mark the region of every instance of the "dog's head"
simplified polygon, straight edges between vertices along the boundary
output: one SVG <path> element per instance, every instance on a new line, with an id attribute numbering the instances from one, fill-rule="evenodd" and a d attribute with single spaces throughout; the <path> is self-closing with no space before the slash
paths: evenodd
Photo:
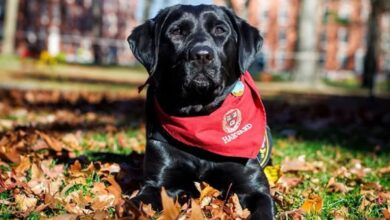
<path id="1" fill-rule="evenodd" d="M 223 95 L 227 87 L 235 82 L 243 72 L 247 70 L 261 46 L 262 39 L 257 30 L 225 8 L 211 5 L 190 6 L 186 5 L 178 5 L 161 10 L 156 17 L 135 28 L 128 39 L 132 51 L 135 56 L 146 68 L 156 89 L 159 100 L 164 108 L 169 112 L 180 114 L 201 112 L 209 105 L 217 105 L 216 100 Z"/>

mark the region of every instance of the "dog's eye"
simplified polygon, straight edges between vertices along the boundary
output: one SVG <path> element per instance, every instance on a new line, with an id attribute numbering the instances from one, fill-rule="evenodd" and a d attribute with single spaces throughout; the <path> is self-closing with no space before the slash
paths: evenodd
<path id="1" fill-rule="evenodd" d="M 218 26 L 215 26 L 213 31 L 215 35 L 220 35 L 225 33 L 226 32 L 225 28 L 221 25 L 216 25 Z"/>
<path id="2" fill-rule="evenodd" d="M 182 36 L 183 34 L 183 30 L 179 27 L 175 27 L 173 28 L 168 32 L 172 35 L 175 36 Z"/>

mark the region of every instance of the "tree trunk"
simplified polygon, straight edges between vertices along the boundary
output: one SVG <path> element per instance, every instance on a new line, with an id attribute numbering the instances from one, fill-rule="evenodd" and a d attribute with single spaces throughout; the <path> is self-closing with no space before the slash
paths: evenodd
<path id="1" fill-rule="evenodd" d="M 18 10 L 19 0 L 7 0 L 6 2 L 5 21 L 4 30 L 3 49 L 2 53 L 6 55 L 14 54 L 15 52 L 15 35 L 17 24 L 17 14 Z"/>
<path id="2" fill-rule="evenodd" d="M 367 46 L 367 50 L 364 59 L 364 70 L 363 74 L 362 87 L 370 89 L 370 95 L 373 96 L 374 82 L 374 77 L 377 70 L 377 62 L 378 42 L 380 33 L 379 32 L 379 11 L 377 6 L 372 3 L 372 9 L 370 13 L 368 24 Z"/>
<path id="3" fill-rule="evenodd" d="M 92 8 L 92 12 L 94 24 L 93 29 L 94 38 L 95 38 L 92 45 L 92 49 L 94 54 L 94 64 L 99 65 L 103 64 L 102 63 L 102 51 L 100 43 L 101 43 L 99 39 L 101 38 L 102 30 L 101 31 L 102 23 L 102 12 L 103 2 L 100 0 L 94 0 L 93 3 Z"/>
<path id="4" fill-rule="evenodd" d="M 371 11 L 369 17 L 368 26 L 367 45 L 367 49 L 364 60 L 364 69 L 362 83 L 362 88 L 368 88 L 370 92 L 370 96 L 373 96 L 373 94 L 375 83 L 374 81 L 376 72 L 377 72 L 378 62 L 379 45 L 380 39 L 381 34 L 379 26 L 379 20 L 381 13 L 386 11 L 390 11 L 390 1 L 386 0 L 371 0 Z"/>
<path id="5" fill-rule="evenodd" d="M 300 13 L 298 27 L 298 44 L 296 60 L 296 66 L 294 76 L 294 81 L 301 83 L 313 85 L 319 81 L 318 54 L 317 46 L 318 36 L 318 25 L 316 19 L 320 2 L 316 0 L 302 0 L 300 3 Z"/>

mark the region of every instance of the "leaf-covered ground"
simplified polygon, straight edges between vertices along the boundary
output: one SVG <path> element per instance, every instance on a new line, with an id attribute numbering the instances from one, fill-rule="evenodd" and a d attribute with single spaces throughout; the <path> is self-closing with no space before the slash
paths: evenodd
<path id="1" fill-rule="evenodd" d="M 145 135 L 143 113 L 144 100 L 134 92 L 120 93 L 38 91 L 0 90 L 0 219 L 47 219 L 75 219 L 79 217 L 99 219 L 121 217 L 144 219 L 246 219 L 250 213 L 241 207 L 236 196 L 232 195 L 228 198 L 222 198 L 219 192 L 205 183 L 195 183 L 202 195 L 180 206 L 162 190 L 164 212 L 156 212 L 147 203 L 140 207 L 133 207 L 127 201 L 136 193 L 141 183 L 142 154 L 145 147 Z M 390 115 L 389 100 L 372 101 L 356 98 L 334 97 L 302 97 L 298 95 L 284 95 L 275 97 L 264 97 L 270 125 L 274 134 L 273 166 L 266 168 L 276 206 L 278 219 L 390 219 L 390 160 L 389 145 Z"/>

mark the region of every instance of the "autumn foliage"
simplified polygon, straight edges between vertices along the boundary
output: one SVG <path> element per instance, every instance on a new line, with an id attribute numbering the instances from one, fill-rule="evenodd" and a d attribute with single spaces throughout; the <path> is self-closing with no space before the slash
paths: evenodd
<path id="1" fill-rule="evenodd" d="M 135 208 L 128 200 L 136 194 L 142 181 L 142 154 L 145 148 L 145 134 L 142 116 L 143 102 L 133 94 L 75 93 L 66 92 L 8 91 L 2 94 L 0 105 L 0 219 L 29 218 L 76 219 L 80 217 L 99 219 L 109 218 L 150 219 L 247 219 L 251 213 L 241 205 L 234 191 L 223 197 L 220 191 L 203 182 L 194 183 L 200 194 L 200 198 L 189 198 L 185 204 L 179 204 L 176 199 L 169 197 L 165 189 L 161 188 L 162 211 L 154 210 L 148 203 Z M 311 148 L 308 146 L 300 147 L 301 142 L 293 137 L 275 139 L 273 156 L 276 160 L 264 170 L 271 186 L 271 190 L 277 209 L 277 219 L 303 219 L 309 216 L 330 217 L 337 219 L 349 219 L 352 211 L 361 216 L 376 216 L 389 219 L 390 194 L 388 182 L 390 171 L 389 163 L 381 163 L 373 167 L 367 166 L 368 161 L 363 157 L 347 153 L 339 148 L 331 148 L 331 154 L 323 149 L 331 147 L 322 145 L 320 149 L 313 152 L 297 150 Z M 368 158 L 379 158 L 374 151 Z M 291 153 L 287 153 L 292 148 L 297 149 Z"/>

